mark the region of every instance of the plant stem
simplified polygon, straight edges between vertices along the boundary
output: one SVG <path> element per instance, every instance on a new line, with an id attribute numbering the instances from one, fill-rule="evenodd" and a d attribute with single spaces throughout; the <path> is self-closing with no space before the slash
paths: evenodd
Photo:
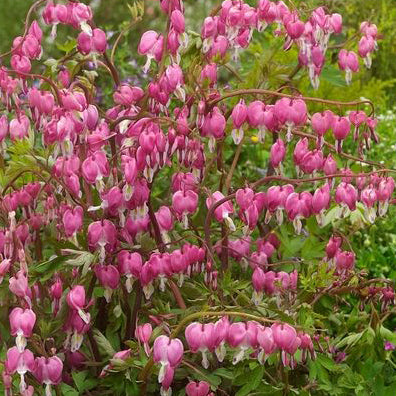
<path id="1" fill-rule="evenodd" d="M 130 328 L 127 327 L 126 336 L 130 338 L 131 339 L 135 337 L 135 331 L 137 323 L 137 319 L 138 313 L 141 307 L 142 297 L 142 288 L 140 282 L 136 282 L 135 293 L 135 299 L 131 318 L 130 319 Z"/>
<path id="2" fill-rule="evenodd" d="M 111 75 L 117 87 L 118 86 L 120 85 L 120 79 L 117 70 L 114 65 L 111 61 L 106 52 L 103 55 L 103 57 L 105 62 L 104 62 L 108 67 L 110 69 Z"/>
<path id="3" fill-rule="evenodd" d="M 170 278 L 168 281 L 168 283 L 170 288 L 173 294 L 178 305 L 181 309 L 186 309 L 186 305 L 178 287 Z"/>
<path id="4" fill-rule="evenodd" d="M 89 329 L 87 333 L 89 341 L 91 345 L 92 351 L 94 358 L 95 362 L 101 362 L 101 358 L 98 346 L 96 341 L 93 335 L 92 330 L 93 329 Z M 99 373 L 100 369 L 99 365 L 97 368 L 97 372 Z"/>
<path id="5" fill-rule="evenodd" d="M 233 161 L 230 168 L 229 172 L 226 179 L 225 186 L 225 191 L 228 195 L 230 190 L 232 178 L 238 162 L 242 150 L 243 144 L 243 139 L 238 145 L 234 155 Z"/>

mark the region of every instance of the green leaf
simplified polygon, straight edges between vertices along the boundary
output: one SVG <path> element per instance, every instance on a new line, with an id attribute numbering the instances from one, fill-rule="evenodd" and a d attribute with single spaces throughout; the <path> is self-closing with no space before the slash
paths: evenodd
<path id="1" fill-rule="evenodd" d="M 317 362 L 318 363 L 327 369 L 327 370 L 332 371 L 338 370 L 340 367 L 340 366 L 336 364 L 334 360 L 325 355 L 321 354 L 318 354 L 317 359 L 316 358 Z"/>
<path id="2" fill-rule="evenodd" d="M 50 58 L 43 62 L 43 63 L 50 68 L 51 72 L 51 73 L 55 73 L 57 69 L 58 65 L 58 61 L 52 58 Z"/>
<path id="3" fill-rule="evenodd" d="M 321 79 L 322 79 L 329 82 L 333 85 L 340 87 L 345 87 L 347 86 L 344 78 L 340 72 L 339 69 L 332 65 L 325 65 L 321 73 Z"/>
<path id="4" fill-rule="evenodd" d="M 383 326 L 381 326 L 380 329 L 380 333 L 381 337 L 382 337 L 388 341 L 392 342 L 392 343 L 396 344 L 396 333 L 393 332 Z"/>
<path id="5" fill-rule="evenodd" d="M 343 339 L 338 343 L 336 345 L 337 348 L 340 348 L 347 345 L 347 346 L 351 346 L 358 342 L 363 335 L 365 333 L 363 332 L 359 333 L 354 333 L 348 336 Z"/>
<path id="6" fill-rule="evenodd" d="M 64 383 L 62 383 L 61 386 L 61 394 L 67 396 L 77 396 L 80 394 L 75 389 L 68 385 Z"/>
<path id="7" fill-rule="evenodd" d="M 66 53 L 68 53 L 72 51 L 76 46 L 77 43 L 76 40 L 69 40 L 62 44 L 60 43 L 56 43 L 56 47 L 60 50 Z"/>
<path id="8" fill-rule="evenodd" d="M 103 334 L 97 329 L 93 329 L 93 335 L 98 345 L 98 347 L 110 357 L 112 357 L 116 352 L 111 344 Z"/>
<path id="9" fill-rule="evenodd" d="M 77 372 L 73 371 L 72 374 L 73 379 L 80 393 L 84 391 L 85 389 L 84 385 L 88 372 L 86 371 Z"/>
<path id="10" fill-rule="evenodd" d="M 216 370 L 215 370 L 213 374 L 227 379 L 232 380 L 235 378 L 235 374 L 231 371 L 226 369 L 227 368 L 220 368 Z"/>
<path id="11" fill-rule="evenodd" d="M 258 388 L 261 382 L 262 382 L 262 378 L 264 374 L 264 366 L 259 365 L 255 369 L 251 371 L 247 371 L 240 375 L 236 381 L 233 383 L 239 385 L 245 384 L 238 391 L 235 396 L 243 396 L 247 395 L 251 391 Z"/>
<path id="12" fill-rule="evenodd" d="M 312 236 L 309 236 L 303 244 L 301 251 L 301 256 L 305 259 L 307 260 L 312 259 L 322 258 L 324 254 L 324 250 L 326 243 L 327 242 L 321 242 L 316 238 Z"/>
<path id="13" fill-rule="evenodd" d="M 31 274 L 34 276 L 39 277 L 41 282 L 43 282 L 51 278 L 55 272 L 57 272 L 61 267 L 63 263 L 67 260 L 67 256 L 58 256 L 54 258 L 38 264 L 36 266 L 32 265 L 31 268 Z"/>
<path id="14" fill-rule="evenodd" d="M 243 387 L 239 389 L 235 395 L 236 396 L 245 396 L 247 395 L 253 390 L 252 385 L 251 383 L 246 383 Z"/>

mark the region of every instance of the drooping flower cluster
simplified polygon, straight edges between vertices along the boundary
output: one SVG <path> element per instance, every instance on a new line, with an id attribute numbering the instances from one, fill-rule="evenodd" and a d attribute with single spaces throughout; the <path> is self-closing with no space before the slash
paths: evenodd
<path id="1" fill-rule="evenodd" d="M 234 365 L 252 354 L 263 364 L 270 355 L 280 351 L 282 356 L 282 364 L 293 368 L 297 363 L 294 356 L 298 349 L 302 350 L 301 361 L 304 362 L 308 353 L 314 358 L 315 352 L 311 337 L 307 334 L 301 332 L 297 332 L 293 327 L 288 324 L 282 323 L 275 323 L 269 327 L 264 326 L 254 321 L 230 323 L 226 316 L 216 322 L 203 324 L 196 322 L 192 323 L 186 327 L 185 334 L 186 340 L 192 353 L 196 353 L 200 352 L 202 355 L 202 364 L 205 369 L 209 367 L 208 353 L 215 353 L 218 360 L 222 363 L 226 356 L 226 345 L 235 350 L 232 359 Z"/>

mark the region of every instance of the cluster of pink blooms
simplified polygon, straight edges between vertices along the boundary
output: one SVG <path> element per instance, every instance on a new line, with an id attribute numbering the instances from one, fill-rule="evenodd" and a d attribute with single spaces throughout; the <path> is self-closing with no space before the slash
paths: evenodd
<path id="1" fill-rule="evenodd" d="M 202 366 L 207 369 L 210 365 L 208 354 L 215 354 L 219 362 L 223 362 L 226 356 L 228 347 L 234 350 L 232 361 L 234 365 L 249 357 L 256 358 L 262 365 L 270 355 L 281 352 L 282 364 L 294 368 L 298 363 L 295 356 L 297 349 L 301 351 L 300 359 L 303 364 L 309 354 L 313 360 L 316 355 L 311 336 L 302 332 L 297 332 L 295 328 L 285 323 L 275 323 L 269 327 L 264 326 L 254 321 L 230 323 L 226 316 L 213 323 L 201 323 L 195 322 L 188 325 L 185 331 L 185 337 L 191 354 L 202 353 Z M 175 370 L 180 364 L 186 352 L 181 339 L 161 335 L 156 338 L 153 345 L 153 360 L 160 365 L 158 380 L 161 384 L 161 395 L 166 396 L 171 394 L 171 386 L 174 376 Z M 209 387 L 200 383 L 189 383 L 186 388 L 187 395 L 198 395 L 208 395 Z M 151 325 L 145 324 L 137 328 L 138 340 L 145 344 L 146 354 L 148 351 L 148 341 L 151 335 Z M 123 360 L 128 356 L 127 351 L 123 351 Z M 116 357 L 121 356 L 122 351 Z"/>
<path id="2" fill-rule="evenodd" d="M 257 304 L 261 301 L 263 297 L 263 293 L 269 296 L 273 295 L 278 294 L 290 293 L 295 294 L 297 290 L 298 274 L 297 270 L 295 270 L 290 274 L 283 271 L 277 272 L 271 271 L 266 271 L 258 266 L 253 271 L 252 279 L 252 283 L 254 291 L 253 297 L 253 301 Z"/>
<path id="3" fill-rule="evenodd" d="M 52 35 L 55 36 L 56 32 L 56 28 L 58 24 L 69 25 L 76 29 L 80 29 L 89 33 L 93 33 L 89 24 L 92 20 L 93 14 L 91 8 L 83 3 L 75 2 L 69 2 L 65 4 L 55 4 L 51 1 L 48 1 L 42 13 L 45 24 L 53 26 Z"/>
<path id="4" fill-rule="evenodd" d="M 345 49 L 341 49 L 339 53 L 338 60 L 338 65 L 341 70 L 345 71 L 345 78 L 348 85 L 352 78 L 352 73 L 355 73 L 359 71 L 359 64 L 358 55 L 364 59 L 365 66 L 370 69 L 372 62 L 371 54 L 377 49 L 377 26 L 369 22 L 366 21 L 361 23 L 360 30 L 362 36 L 359 42 L 358 49 L 358 54 L 353 51 L 349 51 Z"/>
<path id="5" fill-rule="evenodd" d="M 297 290 L 298 273 L 296 270 L 289 274 L 283 271 L 276 272 L 269 269 L 269 262 L 275 251 L 279 248 L 280 242 L 275 233 L 271 233 L 265 238 L 260 238 L 256 240 L 256 249 L 253 253 L 251 250 L 253 243 L 250 236 L 235 240 L 230 240 L 227 247 L 230 257 L 241 263 L 242 268 L 245 269 L 250 266 L 252 270 L 253 301 L 257 304 L 261 302 L 264 293 L 268 296 L 281 296 L 285 297 L 285 295 L 294 296 Z M 217 254 L 221 257 L 222 244 L 217 243 L 215 247 Z"/>
<path id="6" fill-rule="evenodd" d="M 297 363 L 294 355 L 299 348 L 302 351 L 301 360 L 305 362 L 308 351 L 313 359 L 315 355 L 314 347 L 311 338 L 308 334 L 296 331 L 294 327 L 285 323 L 275 323 L 269 327 L 264 326 L 254 321 L 230 323 L 227 317 L 223 317 L 214 323 L 208 323 L 204 324 L 196 322 L 192 323 L 186 327 L 185 334 L 186 340 L 192 353 L 202 353 L 202 366 L 208 368 L 210 364 L 206 353 L 215 353 L 218 361 L 223 362 L 227 352 L 226 345 L 235 350 L 231 361 L 234 365 L 250 356 L 257 358 L 259 362 L 263 364 L 270 355 L 278 351 L 281 352 L 283 365 L 294 368 Z"/>
<path id="7" fill-rule="evenodd" d="M 329 239 L 329 241 L 326 246 L 326 255 L 325 260 L 330 263 L 330 268 L 334 268 L 336 275 L 340 276 L 340 280 L 334 281 L 334 286 L 338 286 L 344 277 L 351 273 L 354 269 L 356 257 L 353 251 L 342 250 L 342 246 L 344 241 L 343 237 L 334 235 Z M 367 293 L 361 293 L 362 303 L 362 307 L 366 303 L 379 301 L 381 304 L 381 310 L 385 310 L 387 306 L 396 304 L 394 288 L 387 286 L 382 286 L 370 285 L 367 289 Z"/>
<path id="8" fill-rule="evenodd" d="M 362 297 L 362 301 L 361 308 L 364 309 L 364 304 L 373 303 L 381 303 L 381 311 L 385 311 L 388 306 L 396 304 L 396 298 L 394 288 L 390 286 L 369 286 L 367 291 L 367 295 Z"/>
<path id="9" fill-rule="evenodd" d="M 282 224 L 284 217 L 293 223 L 297 235 L 302 232 L 304 220 L 316 215 L 319 226 L 325 225 L 325 214 L 332 204 L 338 205 L 340 218 L 362 204 L 369 222 L 386 213 L 394 191 L 394 180 L 380 171 L 367 175 L 354 174 L 350 169 L 339 169 L 332 152 L 342 155 L 343 142 L 352 133 L 362 155 L 363 147 L 379 140 L 375 132 L 377 119 L 361 110 L 336 115 L 330 109 L 311 115 L 304 97 L 286 95 L 271 104 L 258 100 L 247 103 L 239 93 L 236 105 L 228 109 L 217 87 L 218 59 L 232 49 L 236 60 L 239 51 L 249 45 L 254 31 L 276 23 L 275 34 L 285 38 L 285 50 L 295 44 L 299 49 L 299 63 L 308 68 L 313 86 L 317 87 L 331 34 L 342 32 L 342 17 L 338 14 L 327 14 L 322 6 L 314 10 L 306 23 L 282 1 L 259 0 L 254 8 L 241 1 L 224 0 L 218 13 L 205 19 L 201 29 L 203 63 L 193 90 L 186 86 L 187 77 L 182 67 L 182 54 L 188 44 L 182 0 L 160 0 L 160 6 L 169 21 L 166 35 L 151 31 L 143 33 L 137 51 L 148 59 L 143 71 L 149 74 L 152 61 L 159 64 L 158 71 L 144 88 L 119 81 L 106 54 L 107 40 L 105 32 L 95 27 L 91 7 L 77 1 L 46 2 L 42 12 L 44 23 L 51 26 L 55 38 L 57 25 L 69 25 L 78 31 L 77 46 L 78 56 L 90 61 L 102 57 L 115 82 L 112 108 L 100 109 L 87 88 L 66 66 L 57 68 L 54 79 L 30 73 L 42 53 L 42 32 L 37 21 L 30 23 L 23 37 L 17 37 L 12 44 L 10 67 L 0 67 L 0 101 L 9 114 L 0 116 L 0 148 L 3 153 L 14 144 L 31 137 L 48 158 L 34 157 L 41 172 L 31 169 L 34 180 L 20 187 L 15 178 L 2 192 L 0 207 L 6 226 L 0 233 L 0 284 L 5 278 L 11 294 L 10 333 L 15 339 L 7 353 L 3 378 L 8 395 L 12 387 L 12 374 L 20 374 L 20 393 L 26 396 L 34 394 L 24 377 L 29 371 L 46 389 L 46 395 L 51 396 L 51 385 L 58 385 L 68 369 L 84 367 L 84 337 L 94 327 L 94 288 L 99 286 L 107 302 L 123 300 L 137 281 L 148 301 L 156 289 L 164 292 L 167 282 L 171 288 L 182 287 L 184 279 L 203 273 L 204 282 L 212 292 L 217 290 L 218 268 L 210 245 L 194 222 L 204 211 L 217 226 L 226 226 L 227 235 L 214 246 L 220 259 L 224 250 L 245 268 L 252 269 L 253 301 L 258 305 L 265 295 L 276 298 L 280 306 L 282 299 L 295 300 L 299 273 L 271 270 L 272 258 L 281 243 L 274 232 L 253 241 L 259 222 Z M 280 352 L 284 366 L 296 367 L 296 351 L 301 350 L 301 363 L 316 355 L 310 336 L 287 324 L 276 323 L 267 328 L 254 321 L 231 323 L 225 316 L 215 323 L 191 323 L 184 332 L 191 353 L 201 353 L 203 367 L 209 368 L 209 353 L 215 353 L 220 363 L 232 347 L 234 364 L 248 357 L 264 362 L 269 355 Z M 260 144 L 268 133 L 276 137 L 270 151 L 270 162 L 279 180 L 261 192 L 256 184 L 247 182 L 244 189 L 232 187 L 227 197 L 224 188 L 210 190 L 203 185 L 210 167 L 206 157 L 218 150 L 217 159 L 229 130 L 235 144 L 242 145 L 247 131 L 257 130 Z M 175 371 L 182 361 L 184 348 L 181 340 L 162 335 L 155 339 L 152 351 L 149 343 L 153 330 L 149 323 L 136 327 L 135 337 L 160 366 L 159 379 L 162 395 L 169 395 Z M 83 254 L 93 260 L 70 267 L 71 259 L 45 281 L 35 282 L 30 266 L 44 260 L 40 237 L 53 229 L 60 245 L 74 248 L 55 251 L 57 256 Z M 36 358 L 29 348 L 38 312 L 44 312 L 47 300 L 57 321 L 64 312 L 62 343 Z M 342 238 L 333 235 L 326 248 L 326 258 L 338 278 L 344 279 L 355 267 L 354 252 L 342 250 Z M 301 136 L 294 146 L 293 160 L 298 176 L 321 175 L 322 184 L 302 187 L 301 182 L 286 184 L 282 177 L 288 147 L 296 136 Z M 360 29 L 359 54 L 369 67 L 378 36 L 376 25 L 364 21 Z M 342 49 L 339 53 L 339 66 L 349 80 L 360 64 L 356 53 Z M 154 197 L 156 177 L 163 168 L 169 173 L 169 196 Z M 185 389 L 188 396 L 211 396 L 209 384 L 190 382 Z M 380 293 L 383 309 L 395 299 L 391 287 L 379 289 L 373 286 L 368 296 Z M 132 354 L 130 349 L 115 353 L 113 359 L 127 360 Z M 111 361 L 101 372 L 105 377 L 115 366 Z M 144 241 L 156 242 L 156 247 L 147 250 Z M 331 132 L 335 147 L 327 141 Z"/>
<path id="10" fill-rule="evenodd" d="M 219 16 L 207 17 L 202 27 L 201 34 L 203 41 L 202 50 L 210 60 L 217 56 L 224 57 L 228 49 L 234 49 L 234 59 L 238 59 L 238 52 L 249 45 L 254 30 L 263 31 L 268 25 L 275 24 L 274 35 L 285 37 L 284 50 L 289 49 L 294 43 L 299 49 L 299 64 L 308 68 L 309 74 L 313 87 L 317 88 L 319 84 L 319 77 L 323 68 L 330 38 L 332 34 L 340 34 L 342 30 L 342 17 L 339 13 L 327 14 L 324 7 L 319 7 L 313 10 L 310 18 L 305 22 L 301 20 L 296 10 L 292 10 L 282 1 L 273 2 L 268 0 L 262 0 L 258 1 L 257 7 L 252 7 L 242 1 L 232 0 L 223 1 Z M 364 21 L 361 25 L 362 38 L 359 43 L 359 54 L 364 60 L 367 67 L 371 66 L 371 54 L 376 48 L 377 29 L 375 25 Z M 339 53 L 339 67 L 346 72 L 346 80 L 349 84 L 353 72 L 357 72 L 359 68 L 358 56 L 355 52 L 342 49 Z"/>
<path id="11" fill-rule="evenodd" d="M 345 251 L 341 249 L 343 242 L 343 238 L 339 236 L 332 236 L 327 244 L 326 249 L 326 260 L 330 262 L 335 264 L 335 269 L 338 274 L 345 274 L 350 272 L 354 268 L 355 262 L 355 256 L 354 252 L 350 251 Z"/>
<path id="12" fill-rule="evenodd" d="M 63 362 L 58 356 L 46 357 L 34 357 L 33 353 L 28 348 L 21 351 L 16 347 L 12 347 L 7 352 L 5 364 L 5 370 L 3 373 L 3 382 L 6 394 L 12 394 L 7 392 L 12 386 L 12 380 L 11 375 L 17 372 L 20 376 L 20 387 L 19 385 L 20 394 L 24 396 L 32 396 L 34 392 L 34 387 L 26 384 L 24 376 L 27 372 L 31 372 L 39 383 L 45 384 L 45 392 L 46 396 L 52 396 L 51 385 L 56 385 L 60 383 L 62 378 Z"/>
<path id="13" fill-rule="evenodd" d="M 349 169 L 337 170 L 337 165 L 330 154 L 325 160 L 321 151 L 317 151 L 314 155 L 318 168 L 329 176 L 337 174 L 342 175 L 341 181 L 334 190 L 334 198 L 332 198 L 332 182 L 330 176 L 327 182 L 313 192 L 307 191 L 297 192 L 292 184 L 269 187 L 267 191 L 263 191 L 256 193 L 250 188 L 240 189 L 236 191 L 236 201 L 240 209 L 238 213 L 240 219 L 244 224 L 244 234 L 248 235 L 256 226 L 261 214 L 265 212 L 265 222 L 268 223 L 274 215 L 279 225 L 283 223 L 284 213 L 293 224 L 297 235 L 301 233 L 302 221 L 315 214 L 319 225 L 323 225 L 325 212 L 330 206 L 332 201 L 339 205 L 339 217 L 343 217 L 350 211 L 354 211 L 358 202 L 361 202 L 364 207 L 367 220 L 373 223 L 377 215 L 385 216 L 395 187 L 393 177 L 384 177 L 374 174 L 369 177 L 356 175 Z M 218 222 L 225 222 L 231 231 L 235 231 L 236 227 L 231 216 L 235 211 L 231 200 L 216 206 L 214 216 Z M 310 152 L 307 147 L 308 140 L 301 140 L 297 143 L 294 153 L 294 161 L 299 168 L 308 166 Z M 209 208 L 225 197 L 218 190 L 206 201 Z M 306 161 L 300 160 L 302 156 Z"/>
<path id="14" fill-rule="evenodd" d="M 259 238 L 255 241 L 257 250 L 251 253 L 251 250 L 254 245 L 251 236 L 246 236 L 242 238 L 228 241 L 227 249 L 229 250 L 229 255 L 241 264 L 242 268 L 245 270 L 249 265 L 253 270 L 257 267 L 266 268 L 269 260 L 274 253 L 280 246 L 280 241 L 275 233 L 271 233 L 264 238 Z M 214 248 L 220 257 L 222 245 L 219 241 Z"/>
<path id="15" fill-rule="evenodd" d="M 15 70 L 22 73 L 29 73 L 31 70 L 31 60 L 40 59 L 42 52 L 41 42 L 42 38 L 42 32 L 37 22 L 35 20 L 30 27 L 27 35 L 23 37 L 17 37 L 14 39 L 12 48 L 11 67 Z"/>
<path id="16" fill-rule="evenodd" d="M 158 279 L 160 291 L 164 291 L 166 280 L 174 276 L 178 277 L 179 287 L 183 284 L 184 277 L 189 276 L 195 273 L 201 273 L 205 259 L 205 250 L 195 245 L 190 244 L 186 244 L 180 249 L 176 249 L 170 253 L 166 252 L 162 253 L 153 253 L 144 264 L 139 253 L 130 253 L 125 250 L 118 253 L 118 263 L 120 272 L 127 277 L 127 282 L 126 287 L 129 292 L 131 289 L 133 279 L 139 279 L 146 297 L 148 300 L 154 291 L 154 281 Z"/>

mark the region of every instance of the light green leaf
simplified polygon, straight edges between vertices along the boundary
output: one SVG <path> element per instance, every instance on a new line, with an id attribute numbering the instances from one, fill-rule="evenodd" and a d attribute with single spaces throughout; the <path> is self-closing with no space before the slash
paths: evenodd
<path id="1" fill-rule="evenodd" d="M 62 383 L 61 386 L 61 394 L 65 396 L 77 396 L 80 394 L 75 389 L 68 385 L 64 383 Z"/>
<path id="2" fill-rule="evenodd" d="M 93 329 L 93 334 L 94 338 L 96 341 L 100 350 L 110 357 L 112 357 L 116 352 L 110 343 L 107 339 L 99 330 L 95 329 Z"/>
<path id="3" fill-rule="evenodd" d="M 77 372 L 73 371 L 72 374 L 73 379 L 80 393 L 84 391 L 84 383 L 88 373 L 89 372 L 85 371 Z"/>

